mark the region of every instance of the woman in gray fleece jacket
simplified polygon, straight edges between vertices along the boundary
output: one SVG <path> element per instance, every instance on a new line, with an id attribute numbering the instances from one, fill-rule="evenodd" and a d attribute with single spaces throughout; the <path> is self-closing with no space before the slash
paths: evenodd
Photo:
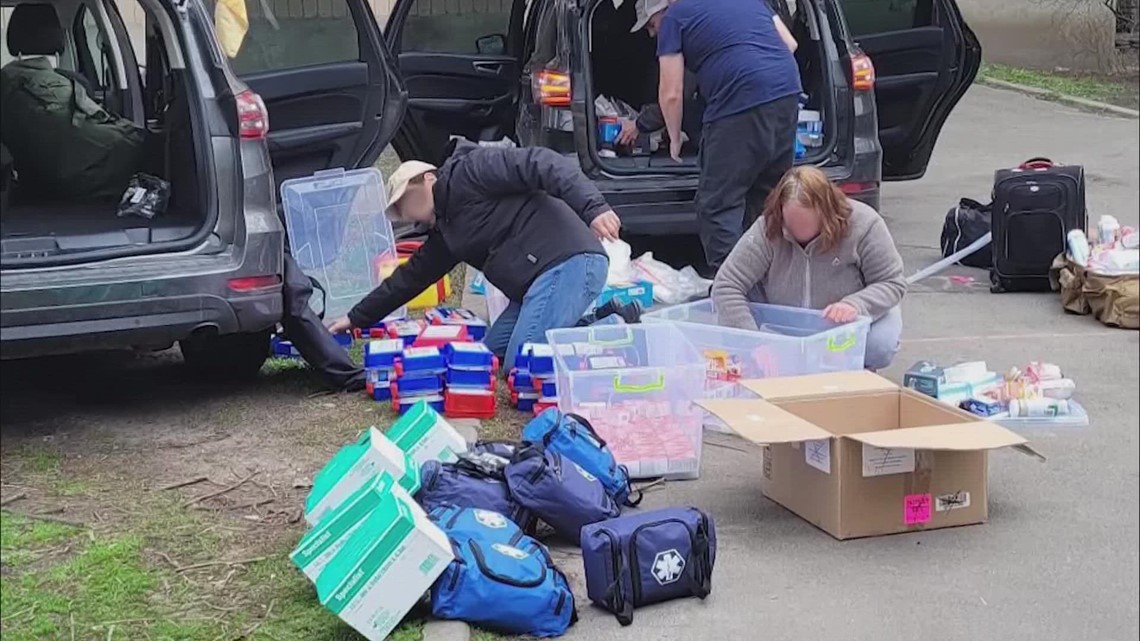
<path id="1" fill-rule="evenodd" d="M 712 287 L 712 297 L 721 326 L 757 330 L 757 323 L 748 306 L 749 301 L 823 310 L 824 316 L 835 323 L 847 323 L 862 315 L 872 318 L 864 365 L 873 371 L 887 367 L 898 350 L 902 324 L 899 304 L 906 290 L 903 262 L 883 219 L 872 207 L 848 199 L 818 168 L 798 167 L 788 171 L 768 198 L 762 215 L 743 236 L 719 270 Z"/>

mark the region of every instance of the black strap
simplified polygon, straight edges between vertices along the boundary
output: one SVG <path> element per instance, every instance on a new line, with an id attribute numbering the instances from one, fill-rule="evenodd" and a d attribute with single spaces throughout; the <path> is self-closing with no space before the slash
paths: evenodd
<path id="1" fill-rule="evenodd" d="M 635 490 L 632 485 L 627 467 L 623 465 L 619 465 L 619 467 L 625 475 L 627 483 L 628 493 L 623 505 L 627 507 L 635 508 L 641 503 L 644 498 L 644 492 L 639 489 Z M 630 498 L 636 494 L 637 498 L 636 499 Z"/>
<path id="2" fill-rule="evenodd" d="M 962 208 L 973 209 L 984 212 L 989 212 L 992 208 L 992 203 L 988 204 L 983 204 L 971 198 L 961 198 L 959 206 Z"/>
<path id="3" fill-rule="evenodd" d="M 308 277 L 314 290 L 320 292 L 321 296 L 321 310 L 317 315 L 320 320 L 324 320 L 327 307 L 327 291 L 319 281 L 315 277 L 309 276 Z"/>
<path id="4" fill-rule="evenodd" d="M 621 594 L 620 583 L 624 568 L 624 565 L 616 569 L 614 581 L 610 583 L 606 590 L 605 603 L 606 607 L 614 614 L 620 625 L 624 627 L 632 624 L 633 620 L 633 604 Z"/>

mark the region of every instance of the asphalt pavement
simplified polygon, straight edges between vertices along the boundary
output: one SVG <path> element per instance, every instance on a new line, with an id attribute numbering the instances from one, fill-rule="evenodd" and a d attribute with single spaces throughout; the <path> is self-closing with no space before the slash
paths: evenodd
<path id="1" fill-rule="evenodd" d="M 692 503 L 715 517 L 720 541 L 712 595 L 705 601 L 677 601 L 638 610 L 632 627 L 621 628 L 612 616 L 590 607 L 582 594 L 579 601 L 581 620 L 565 638 L 607 641 L 762 639 L 766 641 L 962 639 L 1121 640 L 1139 638 L 1140 451 L 1137 437 L 1140 408 L 1140 343 L 1137 332 L 1107 329 L 1091 318 L 1064 315 L 1057 295 L 989 294 L 985 272 L 957 268 L 913 287 L 904 302 L 904 345 L 894 367 L 883 374 L 898 382 L 908 364 L 923 358 L 943 362 L 983 359 L 1000 371 L 1035 359 L 1056 362 L 1078 383 L 1078 397 L 1091 414 L 1091 426 L 1080 429 L 1038 429 L 1024 434 L 1048 460 L 1044 462 L 1002 450 L 990 456 L 990 523 L 980 526 L 839 542 L 762 497 L 759 487 L 760 453 L 740 440 L 714 439 L 730 447 L 706 446 L 700 481 L 674 483 L 646 498 L 647 507 Z M 882 207 L 911 274 L 938 259 L 939 232 L 945 212 L 962 196 L 988 200 L 994 170 L 1038 155 L 1086 167 L 1090 218 L 1111 212 L 1124 224 L 1138 224 L 1138 121 L 1088 113 L 1006 91 L 977 86 L 964 98 L 943 130 L 929 172 L 921 181 L 885 185 Z M 581 586 L 581 559 L 568 555 L 561 563 Z"/>

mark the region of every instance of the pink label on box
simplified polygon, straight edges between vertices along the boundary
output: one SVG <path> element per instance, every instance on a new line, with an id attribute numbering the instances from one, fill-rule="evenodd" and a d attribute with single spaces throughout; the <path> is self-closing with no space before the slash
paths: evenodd
<path id="1" fill-rule="evenodd" d="M 930 494 L 913 494 L 904 497 L 904 522 L 907 526 L 924 524 L 930 521 L 932 517 L 932 498 Z"/>

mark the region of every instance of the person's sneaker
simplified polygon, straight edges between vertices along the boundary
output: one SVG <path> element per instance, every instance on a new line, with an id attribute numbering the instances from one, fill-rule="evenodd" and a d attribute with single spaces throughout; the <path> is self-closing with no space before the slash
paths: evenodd
<path id="1" fill-rule="evenodd" d="M 594 313 L 594 322 L 599 321 L 612 315 L 618 315 L 627 324 L 632 324 L 639 323 L 643 309 L 639 301 L 633 301 L 627 304 L 621 303 L 614 299 L 610 299 L 605 303 L 597 308 Z"/>
<path id="2" fill-rule="evenodd" d="M 626 324 L 636 324 L 640 322 L 643 309 L 639 301 L 635 300 L 628 304 L 621 304 L 617 305 L 616 313 L 621 317 Z"/>

